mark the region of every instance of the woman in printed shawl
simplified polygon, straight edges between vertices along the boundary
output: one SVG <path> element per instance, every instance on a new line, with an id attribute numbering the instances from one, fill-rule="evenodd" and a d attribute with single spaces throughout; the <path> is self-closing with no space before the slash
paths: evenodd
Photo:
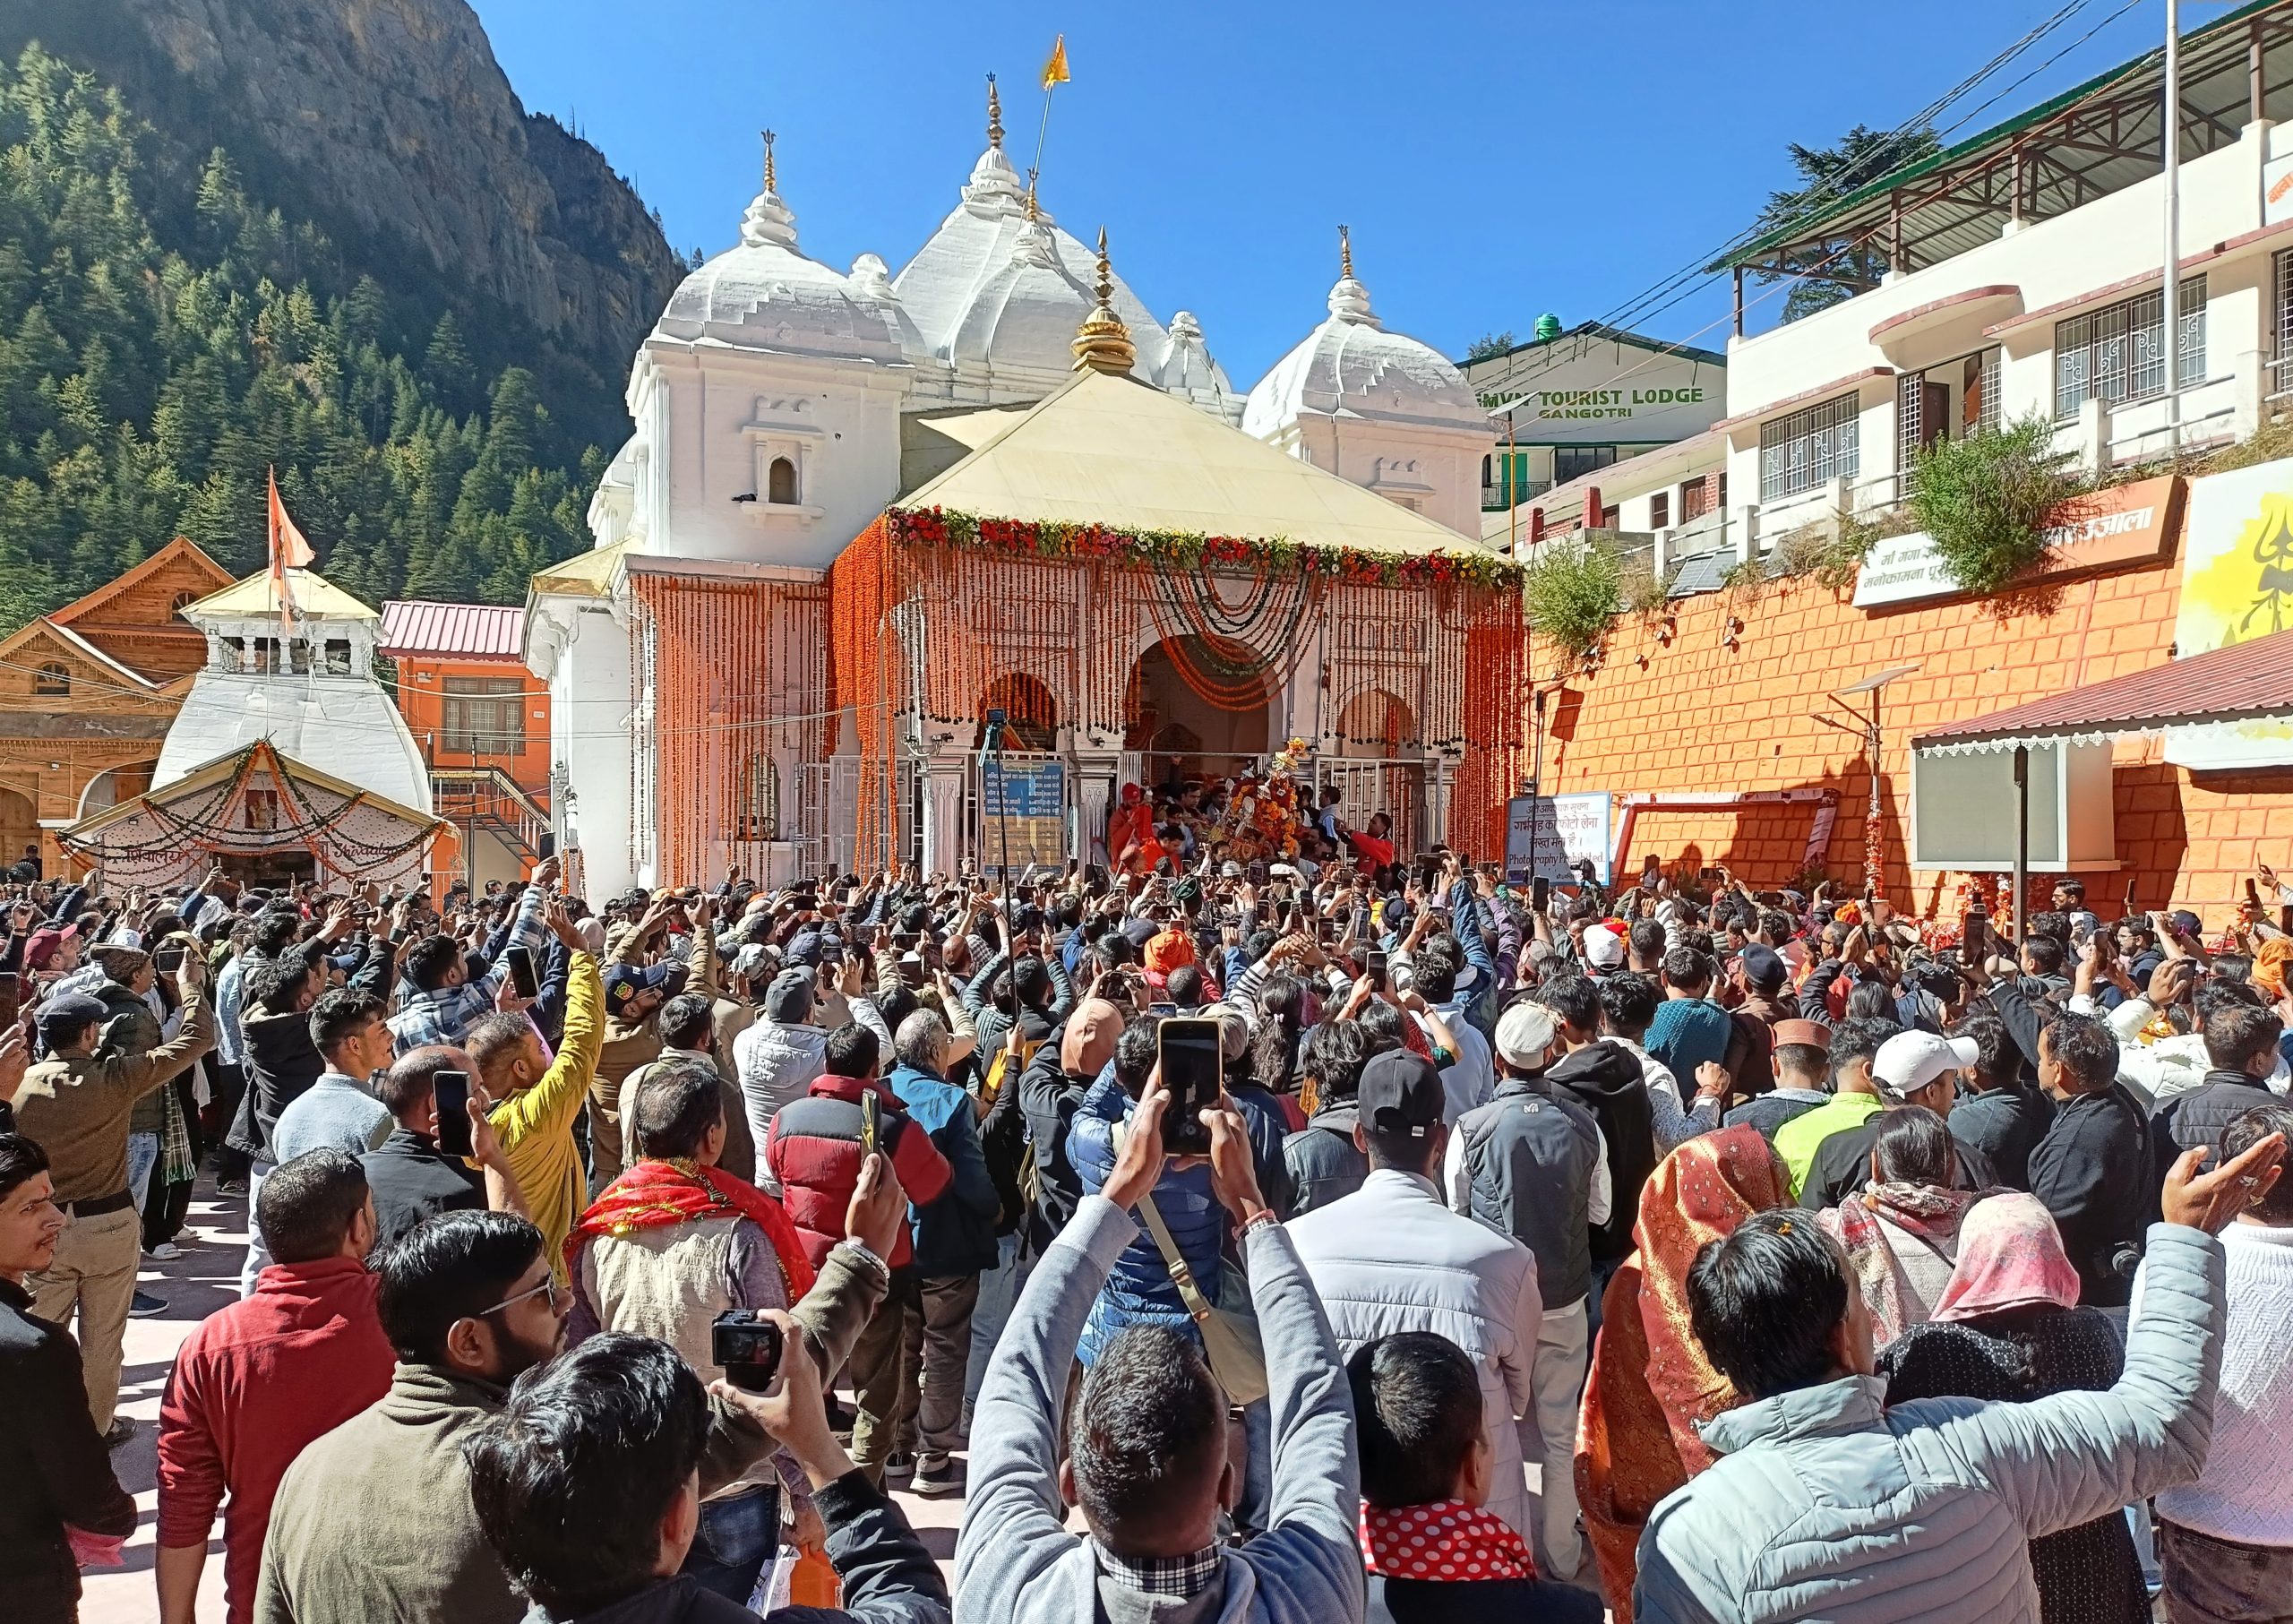
<path id="1" fill-rule="evenodd" d="M 1863 1190 L 1819 1214 L 1819 1223 L 1844 1247 L 1851 1270 L 1873 1319 L 1875 1348 L 1883 1349 L 1906 1330 L 1927 1320 L 1952 1276 L 1962 1223 L 1980 1195 L 1952 1187 L 1957 1172 L 1956 1150 L 1943 1119 L 1922 1106 L 1902 1106 L 1885 1113 L 1871 1152 L 1872 1177 Z"/>
<path id="2" fill-rule="evenodd" d="M 1582 1516 L 1599 1568 L 1602 1588 L 1619 1624 L 1629 1624 L 1637 1541 L 1653 1507 L 1713 1460 L 1695 1425 L 1739 1405 L 1742 1396 L 1711 1366 L 1689 1328 L 1685 1279 L 1704 1245 L 1730 1234 L 1751 1214 L 1790 1205 L 1788 1173 L 1765 1138 L 1746 1125 L 1687 1139 L 1661 1161 L 1645 1186 L 1634 1233 L 1637 1248 L 1608 1284 L 1584 1400 L 1575 1466 Z"/>

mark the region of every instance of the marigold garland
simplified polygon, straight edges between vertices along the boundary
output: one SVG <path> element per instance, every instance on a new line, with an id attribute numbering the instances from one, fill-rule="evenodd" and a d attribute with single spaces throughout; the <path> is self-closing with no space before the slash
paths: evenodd
<path id="1" fill-rule="evenodd" d="M 1095 522 L 1001 519 L 937 508 L 887 510 L 888 530 L 896 544 L 1025 553 L 1044 557 L 1085 557 L 1181 566 L 1231 564 L 1387 585 L 1466 584 L 1491 589 L 1517 589 L 1523 577 L 1520 567 L 1506 558 L 1469 554 L 1400 554 L 1327 547 L 1282 537 L 1244 538 L 1183 531 L 1117 528 Z"/>

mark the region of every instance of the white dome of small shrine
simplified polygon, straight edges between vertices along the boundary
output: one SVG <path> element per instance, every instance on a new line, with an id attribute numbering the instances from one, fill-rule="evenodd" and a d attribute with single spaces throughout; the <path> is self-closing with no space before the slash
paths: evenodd
<path id="1" fill-rule="evenodd" d="M 655 337 L 744 348 L 887 363 L 904 360 L 897 320 L 883 300 L 863 292 L 840 273 L 800 252 L 794 215 L 777 193 L 774 160 L 768 140 L 763 188 L 744 211 L 738 245 L 709 259 L 680 284 L 653 331 Z"/>
<path id="2" fill-rule="evenodd" d="M 1369 289 L 1354 277 L 1350 248 L 1342 236 L 1341 276 L 1328 296 L 1328 316 L 1279 361 L 1250 391 L 1241 417 L 1244 431 L 1268 439 L 1303 416 L 1339 416 L 1487 431 L 1488 415 L 1462 374 L 1445 356 L 1416 339 L 1386 330 L 1372 308 Z"/>

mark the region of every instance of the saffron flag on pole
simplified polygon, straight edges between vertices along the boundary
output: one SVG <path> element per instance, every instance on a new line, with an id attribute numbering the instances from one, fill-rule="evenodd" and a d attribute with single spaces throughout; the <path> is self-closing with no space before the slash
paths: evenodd
<path id="1" fill-rule="evenodd" d="M 306 567 L 314 562 L 314 552 L 286 511 L 276 483 L 275 469 L 268 472 L 268 537 L 269 580 L 284 624 L 291 625 L 297 617 L 287 571 Z"/>
<path id="2" fill-rule="evenodd" d="M 1062 31 L 1056 39 L 1053 49 L 1043 70 L 1042 76 L 1042 87 L 1048 92 L 1058 83 L 1070 81 L 1070 76 Z"/>

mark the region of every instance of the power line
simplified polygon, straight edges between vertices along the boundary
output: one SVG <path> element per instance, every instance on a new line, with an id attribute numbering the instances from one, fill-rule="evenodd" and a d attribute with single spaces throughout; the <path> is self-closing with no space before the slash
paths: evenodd
<path id="1" fill-rule="evenodd" d="M 2071 0 L 1888 133 L 1872 155 L 1906 151 L 1951 106 L 2095 2 Z M 1783 227 L 1763 227 L 1756 217 L 1715 248 L 1594 319 L 1602 325 L 1617 325 L 1658 314 L 1679 300 L 1664 296 L 1685 285 L 1692 288 L 1717 276 L 1711 267 L 1744 245 Z M 1894 165 L 1873 173 L 1868 163 L 1859 173 L 1868 177 L 1859 181 L 1846 173 L 1818 183 L 1788 226 L 1803 223 L 1870 179 L 1881 178 Z M 2069 48 L 2074 48 L 2140 0 L 2130 0 Z M 2065 53 L 2058 53 L 2036 73 Z"/>
<path id="2" fill-rule="evenodd" d="M 1955 123 L 1937 133 L 1938 140 L 1952 133 L 2094 38 L 2100 32 L 2141 4 L 2142 0 L 2127 0 L 2046 59 L 1966 112 Z M 1636 319 L 1649 320 L 1683 303 L 1719 273 L 1693 269 L 1674 274 L 1617 309 Z M 1733 320 L 1732 313 L 1716 317 L 1680 339 L 1669 341 L 1593 387 L 1603 388 L 1621 382 Z M 2092 0 L 2078 0 L 2003 53 L 1979 73 L 1929 107 L 1941 110 L 1950 99 L 2013 59 L 2038 38 L 2061 25 Z M 1876 222 L 1838 245 L 1808 269 L 1816 269 L 1865 244 L 1885 222 Z M 1787 291 L 1798 278 L 1779 279 L 1747 303 L 1748 310 Z M 1751 236 L 1741 231 L 1717 254 L 1698 262 L 1707 266 Z M 1645 300 L 1670 292 L 1673 296 L 1651 307 L 1641 308 Z M 1613 314 L 1596 319 L 1601 324 L 1615 325 L 1622 318 Z M 1929 114 L 1923 113 L 1911 120 L 1911 129 Z"/>

